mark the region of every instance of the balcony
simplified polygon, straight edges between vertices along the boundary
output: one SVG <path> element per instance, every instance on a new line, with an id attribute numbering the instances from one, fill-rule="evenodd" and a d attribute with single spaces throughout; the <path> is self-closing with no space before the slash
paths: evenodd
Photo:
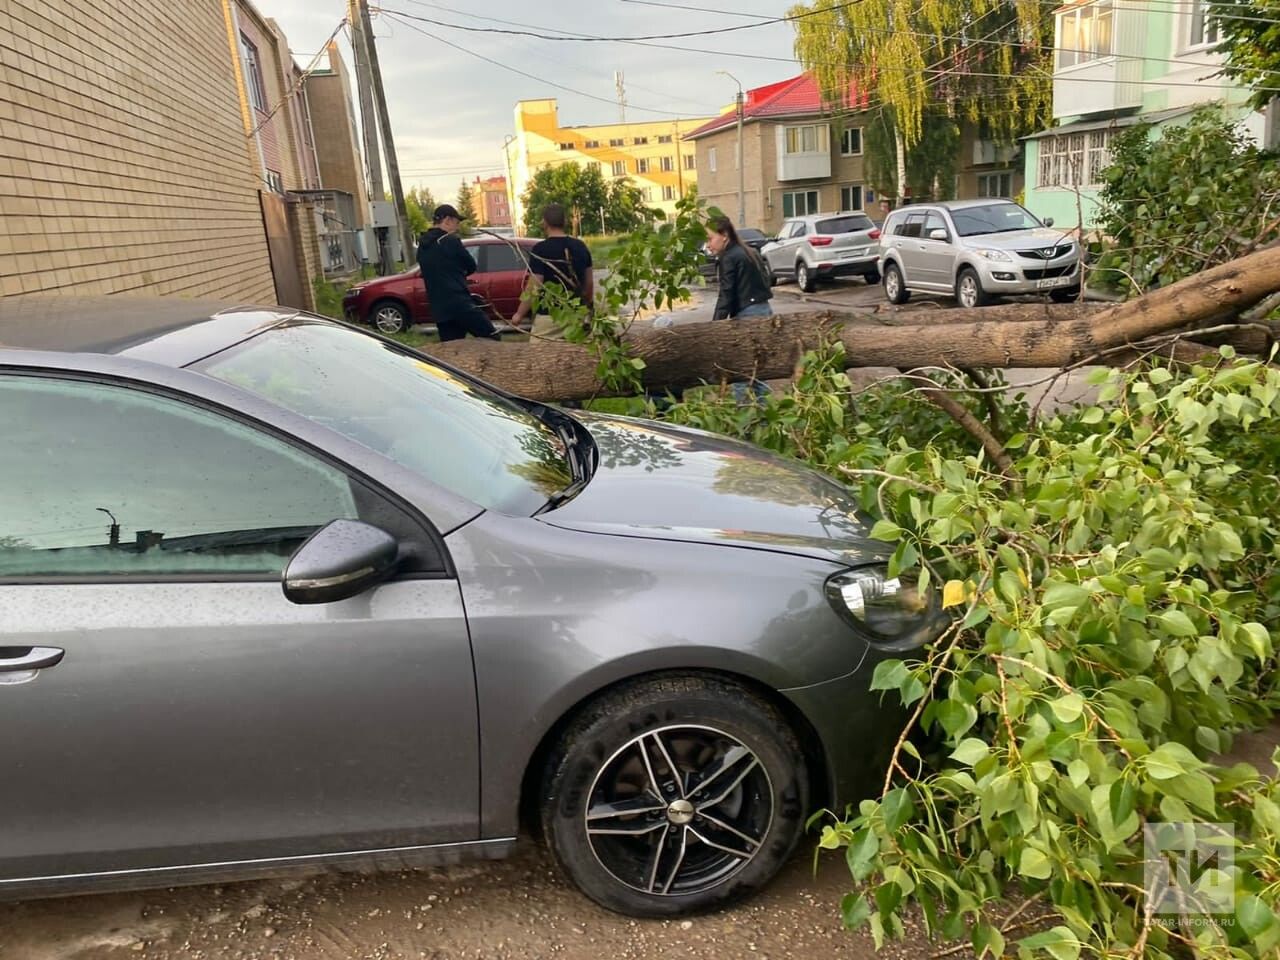
<path id="1" fill-rule="evenodd" d="M 1142 106 L 1143 57 L 1149 25 L 1145 4 L 1128 0 L 1073 0 L 1058 12 L 1056 20 L 1056 67 L 1053 77 L 1053 119 L 1112 113 Z"/>
<path id="2" fill-rule="evenodd" d="M 973 145 L 972 165 L 976 166 L 1000 164 L 1004 165 L 1011 163 L 1017 152 L 1017 147 L 1013 145 L 999 145 L 990 140 L 976 140 Z"/>
<path id="3" fill-rule="evenodd" d="M 1053 116 L 1055 120 L 1086 115 L 1110 113 L 1138 107 L 1142 105 L 1141 59 L 1111 56 L 1055 71 L 1053 79 Z"/>
<path id="4" fill-rule="evenodd" d="M 829 129 L 827 124 L 809 124 L 795 127 L 777 126 L 777 179 L 781 182 L 830 178 L 832 174 L 832 162 Z"/>

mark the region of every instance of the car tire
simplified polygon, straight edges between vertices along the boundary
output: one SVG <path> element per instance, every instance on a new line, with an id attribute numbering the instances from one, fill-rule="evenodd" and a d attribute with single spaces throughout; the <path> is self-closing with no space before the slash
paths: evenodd
<path id="1" fill-rule="evenodd" d="M 382 334 L 391 334 L 403 332 L 409 326 L 408 309 L 400 302 L 392 300 L 383 300 L 374 304 L 369 313 L 370 324 Z"/>
<path id="2" fill-rule="evenodd" d="M 1057 289 L 1050 292 L 1050 297 L 1053 302 L 1058 303 L 1070 303 L 1078 300 L 1080 296 L 1081 290 L 1079 286 L 1069 288 Z"/>
<path id="3" fill-rule="evenodd" d="M 905 304 L 910 298 L 910 292 L 906 287 L 899 267 L 895 263 L 891 262 L 885 265 L 882 281 L 886 298 L 890 303 L 897 305 Z"/>
<path id="4" fill-rule="evenodd" d="M 803 292 L 810 293 L 815 292 L 817 285 L 817 274 L 805 261 L 799 260 L 796 266 L 796 281 L 798 285 Z"/>
<path id="5" fill-rule="evenodd" d="M 963 267 L 956 278 L 955 298 L 961 307 L 970 309 L 988 305 L 991 301 L 991 297 L 983 290 L 979 276 L 971 267 Z"/>
<path id="6" fill-rule="evenodd" d="M 777 274 L 771 267 L 769 270 L 769 283 L 771 288 L 776 287 L 780 282 Z"/>
<path id="7" fill-rule="evenodd" d="M 877 269 L 863 275 L 863 278 L 867 285 L 872 286 L 879 284 L 881 281 L 881 276 Z"/>
<path id="8" fill-rule="evenodd" d="M 710 676 L 680 676 L 630 683 L 606 694 L 583 709 L 562 736 L 549 759 L 542 785 L 541 827 L 557 866 L 584 894 L 607 909 L 637 917 L 668 917 L 707 910 L 744 898 L 766 885 L 786 862 L 803 834 L 809 805 L 808 774 L 800 744 L 785 718 L 772 705 L 741 685 Z"/>

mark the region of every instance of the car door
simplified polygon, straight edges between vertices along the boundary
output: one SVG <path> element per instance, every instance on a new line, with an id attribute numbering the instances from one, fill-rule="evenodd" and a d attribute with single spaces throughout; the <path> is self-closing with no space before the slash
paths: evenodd
<path id="1" fill-rule="evenodd" d="M 413 323 L 431 323 L 431 317 L 429 301 L 427 297 L 425 283 L 422 278 L 420 268 L 416 267 L 404 274 L 404 282 L 403 289 L 411 310 Z"/>
<path id="2" fill-rule="evenodd" d="M 518 249 L 505 243 L 495 243 L 487 247 L 487 273 L 489 285 L 489 299 L 497 313 L 505 320 L 510 319 L 518 308 L 527 277 L 526 263 Z"/>
<path id="3" fill-rule="evenodd" d="M 927 210 L 921 228 L 918 258 L 921 279 L 931 285 L 949 289 L 954 280 L 953 272 L 956 258 L 955 237 L 954 232 L 939 210 Z M 934 237 L 938 230 L 945 234 L 944 238 Z"/>
<path id="4" fill-rule="evenodd" d="M 371 851 L 476 839 L 478 831 L 477 713 L 468 633 L 459 588 L 438 537 L 412 508 L 344 466 L 259 427 L 185 398 L 126 384 L 0 371 L 0 443 L 8 462 L 0 479 L 0 770 L 0 888 L 22 880 Z M 400 538 L 408 566 L 399 577 L 349 600 L 304 606 L 286 601 L 279 581 L 290 552 L 322 525 L 342 517 L 373 523 Z"/>
<path id="5" fill-rule="evenodd" d="M 790 273 L 794 266 L 794 254 L 788 254 L 787 250 L 794 222 L 790 220 L 785 220 L 780 227 L 773 243 L 769 245 L 765 252 L 766 260 L 775 273 Z"/>
<path id="6" fill-rule="evenodd" d="M 468 288 L 473 297 L 488 303 L 490 298 L 490 282 L 488 262 L 488 250 L 490 245 L 486 243 L 475 243 L 473 244 L 466 244 L 466 248 L 477 264 L 477 270 L 467 278 Z"/>
<path id="7" fill-rule="evenodd" d="M 927 283 L 927 275 L 922 256 L 922 246 L 920 242 L 925 216 L 924 211 L 908 211 L 895 229 L 894 247 L 897 251 L 905 280 L 911 286 L 915 287 Z"/>

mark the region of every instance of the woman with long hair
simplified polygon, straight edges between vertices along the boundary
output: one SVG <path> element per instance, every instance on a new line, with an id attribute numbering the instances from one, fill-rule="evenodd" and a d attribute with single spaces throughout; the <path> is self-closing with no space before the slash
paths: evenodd
<path id="1" fill-rule="evenodd" d="M 719 291 L 712 320 L 731 320 L 774 315 L 770 303 L 772 293 L 767 269 L 758 253 L 740 241 L 732 221 L 727 216 L 717 216 L 708 221 L 707 230 L 707 247 L 717 259 L 717 272 Z M 746 400 L 746 386 L 736 382 L 733 386 L 734 395 L 742 402 Z M 758 398 L 767 392 L 765 384 L 752 380 L 753 390 Z"/>

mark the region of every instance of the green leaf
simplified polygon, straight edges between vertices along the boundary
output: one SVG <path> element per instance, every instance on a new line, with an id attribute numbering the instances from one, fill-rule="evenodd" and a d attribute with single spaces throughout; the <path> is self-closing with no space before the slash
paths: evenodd
<path id="1" fill-rule="evenodd" d="M 1034 879 L 1045 880 L 1049 879 L 1052 874 L 1052 863 L 1044 852 L 1032 846 L 1028 846 L 1023 848 L 1020 860 L 1019 873 L 1023 876 Z"/>
<path id="2" fill-rule="evenodd" d="M 1270 927 L 1277 922 L 1276 916 L 1263 900 L 1251 893 L 1239 898 L 1236 905 L 1235 915 L 1246 935 L 1251 939 L 1256 939 Z"/>
<path id="3" fill-rule="evenodd" d="M 1080 584 L 1057 581 L 1053 581 L 1046 587 L 1042 600 L 1042 607 L 1047 611 L 1063 608 L 1075 609 L 1089 599 L 1090 595 L 1089 591 Z"/>
<path id="4" fill-rule="evenodd" d="M 893 914 L 903 898 L 903 892 L 900 886 L 895 882 L 887 882 L 879 885 L 874 894 L 877 907 L 880 913 L 885 916 Z"/>
<path id="5" fill-rule="evenodd" d="M 957 737 L 971 727 L 977 721 L 977 712 L 975 708 L 969 705 L 952 700 L 937 702 L 935 715 L 936 719 L 950 736 Z"/>
<path id="6" fill-rule="evenodd" d="M 896 523 L 886 519 L 881 519 L 875 523 L 870 532 L 869 536 L 873 539 L 885 542 L 894 542 L 900 539 L 903 531 Z"/>
<path id="7" fill-rule="evenodd" d="M 841 900 L 841 914 L 843 923 L 846 929 L 851 930 L 857 929 L 870 918 L 871 908 L 864 894 L 847 893 Z"/>
<path id="8" fill-rule="evenodd" d="M 906 664 L 900 660 L 886 660 L 878 664 L 874 671 L 870 689 L 874 691 L 898 689 L 908 677 L 908 670 Z"/>
<path id="9" fill-rule="evenodd" d="M 1160 745 L 1155 751 L 1143 757 L 1139 761 L 1153 779 L 1166 780 L 1200 768 L 1204 765 L 1182 744 L 1170 741 Z"/>
<path id="10" fill-rule="evenodd" d="M 629 361 L 631 367 L 638 371 L 646 369 L 646 363 L 641 357 L 632 357 Z"/>
<path id="11" fill-rule="evenodd" d="M 1067 926 L 1055 926 L 1049 930 L 1038 933 L 1019 941 L 1019 946 L 1028 951 L 1043 950 L 1056 960 L 1078 960 L 1081 950 L 1081 943 Z"/>
<path id="12" fill-rule="evenodd" d="M 1081 417 L 1081 421 L 1086 424 L 1096 424 L 1101 422 L 1104 416 L 1104 412 L 1100 407 L 1092 406 L 1085 410 Z"/>
<path id="13" fill-rule="evenodd" d="M 879 840 L 876 834 L 869 828 L 864 827 L 855 833 L 846 851 L 846 862 L 855 881 L 862 882 L 871 874 L 875 858 L 879 850 Z"/>
<path id="14" fill-rule="evenodd" d="M 1005 938 L 998 928 L 989 923 L 982 922 L 974 925 L 971 935 L 971 944 L 978 960 L 982 960 L 989 955 L 996 960 L 1004 956 L 1005 946 Z"/>
<path id="15" fill-rule="evenodd" d="M 961 763 L 971 767 L 989 755 L 990 749 L 986 742 L 977 738 L 968 738 L 961 741 L 955 750 L 951 753 L 951 757 Z"/>
<path id="16" fill-rule="evenodd" d="M 1069 763 L 1068 768 L 1068 773 L 1071 781 L 1074 786 L 1079 787 L 1086 783 L 1090 776 L 1091 771 L 1087 762 L 1080 758 L 1076 758 Z"/>
<path id="17" fill-rule="evenodd" d="M 1177 609 L 1168 609 L 1155 618 L 1167 632 L 1176 637 L 1193 637 L 1198 635 L 1198 630 L 1187 614 Z"/>
<path id="18" fill-rule="evenodd" d="M 887 828 L 891 833 L 895 832 L 907 823 L 915 815 L 915 809 L 906 788 L 896 788 L 885 795 L 881 803 L 881 807 Z"/>
<path id="19" fill-rule="evenodd" d="M 1081 717 L 1084 704 L 1083 698 L 1077 693 L 1073 692 L 1064 695 L 1050 702 L 1050 707 L 1056 718 L 1063 723 L 1072 723 Z"/>
<path id="20" fill-rule="evenodd" d="M 1137 793 L 1136 789 L 1132 783 L 1124 779 L 1118 779 L 1112 783 L 1109 792 L 1109 808 L 1113 824 L 1122 824 L 1134 813 Z"/>
<path id="21" fill-rule="evenodd" d="M 919 678 L 909 674 L 900 687 L 900 696 L 904 706 L 909 706 L 924 697 L 926 693 L 926 688 Z"/>

